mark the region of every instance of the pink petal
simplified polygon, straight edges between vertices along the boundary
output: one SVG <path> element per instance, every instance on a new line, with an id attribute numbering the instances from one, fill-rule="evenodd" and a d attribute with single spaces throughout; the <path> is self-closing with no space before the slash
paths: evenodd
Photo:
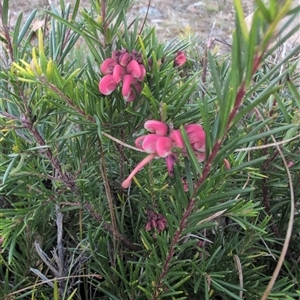
<path id="1" fill-rule="evenodd" d="M 173 175 L 173 171 L 174 165 L 176 161 L 177 157 L 175 154 L 169 154 L 165 159 L 166 163 L 169 176 L 172 176 Z"/>
<path id="2" fill-rule="evenodd" d="M 146 70 L 144 65 L 143 64 L 139 64 L 141 75 L 136 79 L 139 81 L 143 81 L 146 74 Z"/>
<path id="3" fill-rule="evenodd" d="M 121 51 L 119 50 L 114 50 L 112 53 L 111 58 L 115 59 L 118 63 L 119 58 L 121 54 Z"/>
<path id="4" fill-rule="evenodd" d="M 122 94 L 124 98 L 126 97 L 128 98 L 132 92 L 131 85 L 132 84 L 134 84 L 138 81 L 130 75 L 129 74 L 125 74 L 127 75 L 124 75 L 123 79 Z"/>
<path id="5" fill-rule="evenodd" d="M 142 86 L 140 82 L 137 82 L 131 85 L 134 85 L 132 86 L 130 91 L 128 95 L 129 96 L 124 96 L 124 98 L 126 102 L 130 102 L 136 99 L 136 96 L 138 93 L 139 95 L 142 89 Z"/>
<path id="6" fill-rule="evenodd" d="M 205 133 L 203 132 L 190 132 L 188 135 L 189 141 L 192 146 L 194 144 L 198 145 L 196 146 L 199 150 L 203 148 L 205 144 Z"/>
<path id="7" fill-rule="evenodd" d="M 105 75 L 108 74 L 112 74 L 115 66 L 117 65 L 117 61 L 115 59 L 111 58 L 108 58 L 104 60 L 100 67 L 100 71 Z"/>
<path id="8" fill-rule="evenodd" d="M 200 125 L 196 124 L 185 125 L 185 129 L 191 145 L 194 145 L 195 149 L 201 151 L 205 148 L 205 133 L 203 129 Z"/>
<path id="9" fill-rule="evenodd" d="M 148 153 L 157 153 L 156 150 L 156 145 L 157 141 L 160 137 L 159 135 L 153 134 L 148 134 L 143 140 L 142 144 L 142 148 Z"/>
<path id="10" fill-rule="evenodd" d="M 102 94 L 107 95 L 111 94 L 117 87 L 118 84 L 114 81 L 113 76 L 112 74 L 107 74 L 109 75 L 106 75 L 100 80 L 99 85 L 99 89 Z"/>
<path id="11" fill-rule="evenodd" d="M 160 121 L 154 120 L 149 120 L 145 122 L 144 127 L 147 130 L 152 133 L 154 133 L 161 136 L 165 136 L 167 134 L 168 130 L 168 128 L 166 124 Z"/>
<path id="12" fill-rule="evenodd" d="M 225 158 L 223 160 L 225 168 L 228 170 L 232 169 L 231 168 L 229 161 Z"/>
<path id="13" fill-rule="evenodd" d="M 124 52 L 126 53 L 121 54 L 119 58 L 119 64 L 124 67 L 126 67 L 128 63 L 132 60 L 132 54 L 131 54 L 127 52 Z"/>
<path id="14" fill-rule="evenodd" d="M 141 70 L 140 66 L 136 60 L 131 60 L 126 67 L 126 70 L 128 73 L 129 74 L 135 78 L 139 78 L 141 75 Z"/>
<path id="15" fill-rule="evenodd" d="M 168 137 L 160 137 L 157 139 L 156 146 L 156 153 L 161 157 L 165 157 L 171 154 L 173 143 L 173 141 Z"/>
<path id="16" fill-rule="evenodd" d="M 178 130 L 174 130 L 170 133 L 170 137 L 174 142 L 176 147 L 181 149 L 185 148 L 185 147 L 182 135 L 179 129 Z"/>
<path id="17" fill-rule="evenodd" d="M 196 157 L 199 162 L 203 162 L 204 161 L 206 157 L 205 158 L 205 153 L 201 152 L 194 152 Z"/>
<path id="18" fill-rule="evenodd" d="M 114 67 L 113 72 L 113 77 L 115 82 L 119 83 L 123 79 L 123 75 L 124 76 L 126 71 L 125 68 L 118 64 Z"/>
<path id="19" fill-rule="evenodd" d="M 154 159 L 154 158 L 156 154 L 150 154 L 141 161 L 130 174 L 127 178 L 127 179 L 123 181 L 122 186 L 123 188 L 127 188 L 129 187 L 133 177 L 135 176 L 135 174 L 147 164 Z"/>
<path id="20" fill-rule="evenodd" d="M 201 152 L 205 152 L 205 141 L 204 143 L 202 142 L 197 142 L 193 144 L 192 145 L 192 146 L 196 151 Z"/>
<path id="21" fill-rule="evenodd" d="M 138 137 L 135 141 L 135 146 L 140 149 L 143 149 L 142 146 L 143 141 L 147 135 L 145 135 Z"/>
<path id="22" fill-rule="evenodd" d="M 187 124 L 189 125 L 185 125 L 184 128 L 187 134 L 190 132 L 199 131 L 204 131 L 201 125 L 197 124 Z"/>

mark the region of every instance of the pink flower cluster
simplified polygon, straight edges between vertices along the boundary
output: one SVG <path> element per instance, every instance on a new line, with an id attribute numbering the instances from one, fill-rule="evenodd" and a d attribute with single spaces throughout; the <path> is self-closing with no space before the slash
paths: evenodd
<path id="1" fill-rule="evenodd" d="M 178 153 L 180 153 L 184 156 L 187 156 L 187 150 L 185 146 L 181 132 L 179 129 L 173 130 L 168 134 L 168 128 L 166 124 L 160 121 L 154 120 L 149 120 L 144 123 L 144 128 L 150 132 L 150 133 L 137 138 L 135 142 L 136 147 L 145 151 L 145 152 L 150 154 L 141 161 L 122 184 L 122 188 L 128 188 L 134 175 L 149 162 L 156 157 L 165 158 L 166 163 L 169 174 L 172 175 L 173 166 L 177 158 Z M 205 161 L 205 133 L 202 127 L 197 124 L 190 124 L 184 126 L 188 138 L 191 146 L 199 162 Z"/>
<path id="2" fill-rule="evenodd" d="M 126 102 L 130 102 L 136 99 L 136 94 L 141 93 L 142 87 L 141 81 L 142 82 L 146 74 L 146 70 L 143 64 L 142 59 L 142 55 L 135 50 L 130 53 L 125 49 L 113 51 L 112 56 L 104 60 L 100 67 L 100 70 L 104 76 L 99 83 L 99 89 L 102 94 L 107 95 L 111 94 L 118 86 L 120 83 L 122 86 L 121 92 Z"/>
<path id="3" fill-rule="evenodd" d="M 148 221 L 145 228 L 147 230 L 145 231 L 150 231 L 156 229 L 158 233 L 159 233 L 164 230 L 167 226 L 167 221 L 165 217 L 162 214 L 156 213 L 153 211 L 149 211 L 147 212 L 148 216 Z"/>

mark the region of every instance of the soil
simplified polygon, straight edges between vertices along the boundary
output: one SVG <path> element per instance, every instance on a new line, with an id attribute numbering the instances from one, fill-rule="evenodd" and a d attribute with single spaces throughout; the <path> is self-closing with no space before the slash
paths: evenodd
<path id="1" fill-rule="evenodd" d="M 134 0 L 129 12 L 129 19 L 138 16 L 143 19 L 146 14 L 149 2 L 150 3 L 147 20 L 146 24 L 150 26 L 156 26 L 159 37 L 165 40 L 173 38 L 185 32 L 190 32 L 195 33 L 200 40 L 206 40 L 210 37 L 225 41 L 230 40 L 231 33 L 234 26 L 234 17 L 233 0 L 204 0 L 200 1 L 192 0 Z M 31 13 L 33 9 L 38 8 L 37 18 L 43 18 L 43 8 L 49 7 L 49 3 L 59 7 L 59 0 L 47 1 L 49 0 L 9 0 L 11 23 L 12 27 L 21 12 L 23 12 L 25 18 Z M 253 11 L 253 0 L 243 0 L 242 2 L 246 15 Z M 89 8 L 89 0 L 81 0 L 81 6 Z M 75 3 L 75 0 L 70 0 L 65 3 Z"/>

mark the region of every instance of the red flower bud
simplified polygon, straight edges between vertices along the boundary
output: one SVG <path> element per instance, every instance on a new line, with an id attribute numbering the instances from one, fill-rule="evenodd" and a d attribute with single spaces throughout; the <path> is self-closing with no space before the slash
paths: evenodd
<path id="1" fill-rule="evenodd" d="M 151 222 L 148 222 L 146 225 L 145 229 L 146 231 L 150 231 L 152 228 Z"/>
<path id="2" fill-rule="evenodd" d="M 181 66 L 185 64 L 186 62 L 186 57 L 183 51 L 178 51 L 174 60 L 174 66 Z"/>
<path id="3" fill-rule="evenodd" d="M 161 231 L 165 229 L 165 225 L 163 221 L 159 220 L 155 223 L 157 223 L 157 228 L 160 232 Z"/>
<path id="4" fill-rule="evenodd" d="M 153 219 L 151 219 L 151 224 L 152 228 L 157 228 L 157 221 Z"/>
<path id="5" fill-rule="evenodd" d="M 227 159 L 223 159 L 224 165 L 227 170 L 230 170 L 231 168 L 229 161 Z"/>

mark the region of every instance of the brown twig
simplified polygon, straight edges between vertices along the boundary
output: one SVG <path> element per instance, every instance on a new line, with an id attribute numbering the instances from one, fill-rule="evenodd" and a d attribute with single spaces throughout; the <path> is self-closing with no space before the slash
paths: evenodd
<path id="1" fill-rule="evenodd" d="M 101 11 L 102 23 L 103 24 L 104 32 L 106 32 L 108 26 L 106 18 L 106 1 L 104 0 L 100 0 Z"/>
<path id="2" fill-rule="evenodd" d="M 145 17 L 144 18 L 143 23 L 140 30 L 139 34 L 140 36 L 144 28 L 148 15 L 150 9 L 151 1 L 152 0 L 148 0 L 148 4 Z"/>
<path id="3" fill-rule="evenodd" d="M 13 62 L 14 61 L 13 48 L 9 32 L 9 28 L 4 19 L 3 10 L 2 0 L 1 2 L 0 0 L 0 13 L 2 21 L 2 25 L 4 33 L 4 36 L 7 43 L 8 49 L 9 54 L 11 62 Z"/>
<path id="4" fill-rule="evenodd" d="M 103 151 L 101 142 L 98 136 L 99 149 L 100 148 L 101 161 L 99 165 L 100 170 L 104 183 L 105 190 L 109 208 L 110 213 L 110 217 L 112 225 L 113 244 L 114 248 L 113 250 L 114 256 L 114 261 L 112 262 L 113 266 L 115 264 L 117 249 L 117 237 L 119 234 L 117 225 L 116 220 L 115 212 L 114 208 L 113 199 L 109 183 L 109 181 L 106 170 L 107 170 L 105 162 L 105 159 Z"/>
<path id="5" fill-rule="evenodd" d="M 162 272 L 159 277 L 155 289 L 153 296 L 151 299 L 154 300 L 158 299 L 159 296 L 162 290 L 163 282 L 163 280 L 166 275 L 168 271 L 170 266 L 170 262 L 174 255 L 175 248 L 186 225 L 187 219 L 191 213 L 194 208 L 196 200 L 194 197 L 189 203 L 189 204 L 181 219 L 179 227 L 179 229 L 175 232 L 174 237 L 171 243 L 170 247 L 169 252 L 165 260 L 162 270 Z"/>

